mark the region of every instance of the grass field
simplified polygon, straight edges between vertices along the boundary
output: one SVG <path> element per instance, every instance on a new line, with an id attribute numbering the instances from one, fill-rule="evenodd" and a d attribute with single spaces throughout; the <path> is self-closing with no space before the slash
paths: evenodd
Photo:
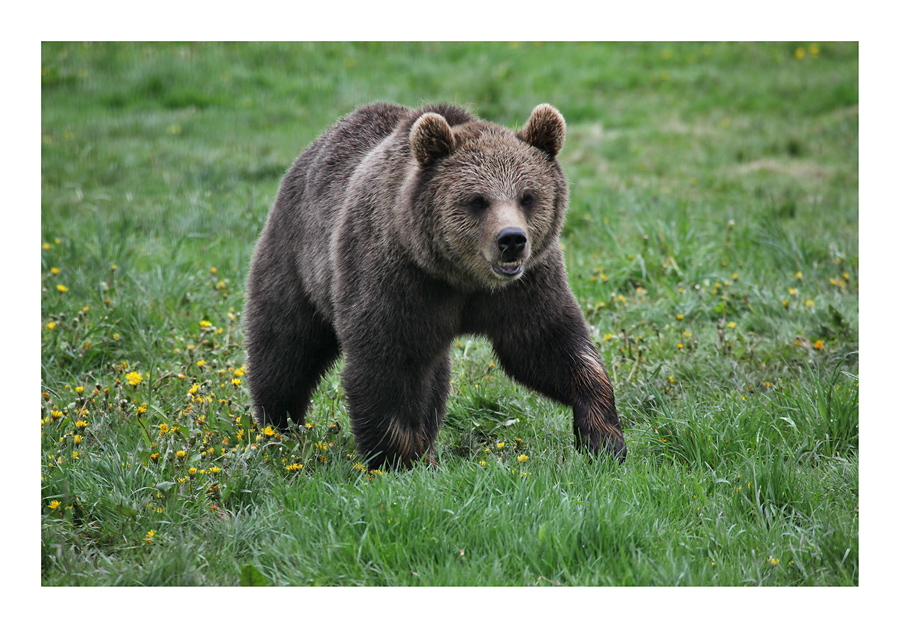
<path id="1" fill-rule="evenodd" d="M 859 444 L 858 47 L 855 43 L 742 44 L 43 44 L 41 50 L 41 581 L 45 585 L 859 585 Z M 509 126 L 522 125 L 535 104 L 549 101 L 567 117 L 568 135 L 561 159 L 572 189 L 564 240 L 571 283 L 614 381 L 629 452 L 626 464 L 590 463 L 572 450 L 570 411 L 515 385 L 496 366 L 489 345 L 476 338 L 459 337 L 453 352 L 453 389 L 438 447 L 441 468 L 368 474 L 356 458 L 337 370 L 329 374 L 317 393 L 306 425 L 294 434 L 263 433 L 252 423 L 244 381 L 241 316 L 248 259 L 282 175 L 300 151 L 339 116 L 375 99 L 408 104 L 444 100 L 470 105 L 480 116 Z"/>

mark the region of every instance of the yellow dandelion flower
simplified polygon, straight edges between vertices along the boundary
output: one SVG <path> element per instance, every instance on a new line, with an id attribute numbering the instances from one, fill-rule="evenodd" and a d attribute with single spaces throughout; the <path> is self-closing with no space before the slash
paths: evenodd
<path id="1" fill-rule="evenodd" d="M 192 467 L 188 469 L 188 475 L 191 477 L 195 477 L 197 473 L 197 469 L 194 467 Z"/>
<path id="2" fill-rule="evenodd" d="M 197 362 L 197 367 L 202 368 L 206 366 L 206 361 L 202 359 Z"/>
<path id="3" fill-rule="evenodd" d="M 612 339 L 613 338 L 613 334 L 612 333 L 608 333 L 604 335 L 603 338 L 604 341 L 608 341 Z"/>
<path id="4" fill-rule="evenodd" d="M 169 432 L 169 426 L 165 423 L 159 424 L 159 428 L 160 434 L 164 434 Z"/>
<path id="5" fill-rule="evenodd" d="M 824 343 L 822 339 L 818 340 L 814 343 L 814 348 L 817 350 L 823 350 L 824 348 Z"/>
<path id="6" fill-rule="evenodd" d="M 794 288 L 790 288 L 788 291 L 790 296 L 795 296 L 799 293 L 798 289 Z"/>
<path id="7" fill-rule="evenodd" d="M 676 320 L 680 321 L 683 320 L 684 317 L 682 313 L 681 315 L 680 313 L 676 315 Z"/>
<path id="8" fill-rule="evenodd" d="M 729 322 L 727 325 L 728 328 L 733 329 L 736 327 L 736 323 L 732 321 L 733 322 Z"/>
<path id="9" fill-rule="evenodd" d="M 49 243 L 45 242 L 43 243 L 42 244 L 42 249 L 44 250 L 48 250 L 52 247 L 51 246 Z"/>
<path id="10" fill-rule="evenodd" d="M 56 324 L 55 322 L 51 321 L 46 325 L 47 329 L 52 330 L 55 328 Z"/>
<path id="11" fill-rule="evenodd" d="M 269 425 L 264 429 L 263 434 L 270 437 L 275 435 L 277 433 L 271 425 Z"/>
<path id="12" fill-rule="evenodd" d="M 813 307 L 816 305 L 815 304 L 814 300 L 808 299 L 805 302 L 805 306 L 809 307 Z"/>
<path id="13" fill-rule="evenodd" d="M 529 457 L 529 456 L 522 454 L 517 457 L 518 462 L 520 463 L 524 463 L 528 461 Z"/>
<path id="14" fill-rule="evenodd" d="M 496 446 L 497 449 L 499 450 L 504 448 L 505 446 L 505 442 L 498 442 Z"/>
<path id="15" fill-rule="evenodd" d="M 143 540 L 147 543 L 149 544 L 153 542 L 153 539 L 155 535 L 155 530 L 152 529 L 148 531 Z"/>
<path id="16" fill-rule="evenodd" d="M 143 379 L 140 373 L 133 371 L 126 375 L 126 379 L 128 383 L 134 387 L 138 386 L 142 383 Z"/>
<path id="17" fill-rule="evenodd" d="M 55 267 L 51 267 L 50 271 L 52 275 L 55 275 L 59 274 L 60 270 L 59 268 Z"/>
<path id="18" fill-rule="evenodd" d="M 182 459 L 186 456 L 186 452 L 184 450 L 180 450 L 176 452 L 176 457 L 180 459 Z"/>
<path id="19" fill-rule="evenodd" d="M 52 500 L 49 505 L 51 509 L 56 510 L 61 504 L 61 502 L 57 500 Z"/>
<path id="20" fill-rule="evenodd" d="M 59 284 L 57 285 L 57 289 L 60 293 L 64 293 L 68 291 L 68 289 L 65 285 Z"/>
<path id="21" fill-rule="evenodd" d="M 802 280 L 803 276 L 803 275 L 802 271 L 797 271 L 799 272 L 795 273 L 794 277 L 799 280 Z"/>

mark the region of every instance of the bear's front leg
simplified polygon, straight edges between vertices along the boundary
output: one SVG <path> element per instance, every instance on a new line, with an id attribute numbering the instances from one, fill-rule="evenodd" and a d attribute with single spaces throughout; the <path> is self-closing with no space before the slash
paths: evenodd
<path id="1" fill-rule="evenodd" d="M 450 363 L 448 354 L 428 363 L 408 359 L 403 350 L 395 347 L 393 352 L 371 354 L 367 356 L 348 353 L 342 376 L 342 382 L 347 398 L 351 424 L 359 453 L 366 459 L 369 468 L 400 466 L 408 468 L 421 458 L 433 464 L 432 448 L 444 415 L 450 379 Z"/>
<path id="2" fill-rule="evenodd" d="M 487 331 L 503 368 L 510 376 L 541 394 L 573 408 L 573 426 L 576 448 L 595 455 L 605 451 L 621 462 L 625 460 L 627 450 L 617 412 L 613 388 L 599 355 L 595 349 L 577 302 L 561 280 L 543 283 L 540 277 L 530 280 L 526 276 L 520 290 L 510 290 L 494 310 L 480 309 L 475 318 L 478 329 Z M 502 317 L 492 313 L 497 311 L 503 312 Z"/>
<path id="3" fill-rule="evenodd" d="M 614 392 L 607 373 L 593 347 L 581 349 L 575 361 L 572 377 L 575 382 L 575 400 L 573 404 L 573 426 L 576 448 L 595 455 L 602 451 L 606 451 L 622 463 L 625 459 L 627 450 L 615 405 Z"/>
<path id="4" fill-rule="evenodd" d="M 575 330 L 563 325 L 551 333 L 528 342 L 511 338 L 507 342 L 495 340 L 494 346 L 504 370 L 517 380 L 536 391 L 573 408 L 573 427 L 576 449 L 595 455 L 605 452 L 624 463 L 627 451 L 615 404 L 614 391 L 605 369 L 586 332 L 580 333 L 580 326 Z"/>

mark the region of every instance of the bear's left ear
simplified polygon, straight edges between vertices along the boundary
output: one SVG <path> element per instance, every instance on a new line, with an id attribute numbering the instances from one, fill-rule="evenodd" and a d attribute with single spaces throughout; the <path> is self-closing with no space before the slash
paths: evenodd
<path id="1" fill-rule="evenodd" d="M 454 140 L 451 128 L 444 117 L 434 112 L 428 112 L 420 116 L 413 125 L 410 132 L 410 140 L 413 153 L 420 165 L 427 166 L 439 158 L 450 154 L 454 147 Z"/>
<path id="2" fill-rule="evenodd" d="M 519 134 L 520 138 L 529 144 L 548 153 L 551 157 L 555 157 L 561 150 L 564 142 L 566 127 L 565 121 L 559 110 L 548 104 L 539 104 L 532 112 L 525 126 Z"/>

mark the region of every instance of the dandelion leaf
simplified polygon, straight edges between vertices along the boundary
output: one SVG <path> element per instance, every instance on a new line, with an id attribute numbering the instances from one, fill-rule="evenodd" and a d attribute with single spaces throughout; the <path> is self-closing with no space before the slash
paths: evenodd
<path id="1" fill-rule="evenodd" d="M 240 586 L 268 586 L 266 579 L 258 569 L 252 565 L 247 564 L 242 568 L 240 576 Z"/>

